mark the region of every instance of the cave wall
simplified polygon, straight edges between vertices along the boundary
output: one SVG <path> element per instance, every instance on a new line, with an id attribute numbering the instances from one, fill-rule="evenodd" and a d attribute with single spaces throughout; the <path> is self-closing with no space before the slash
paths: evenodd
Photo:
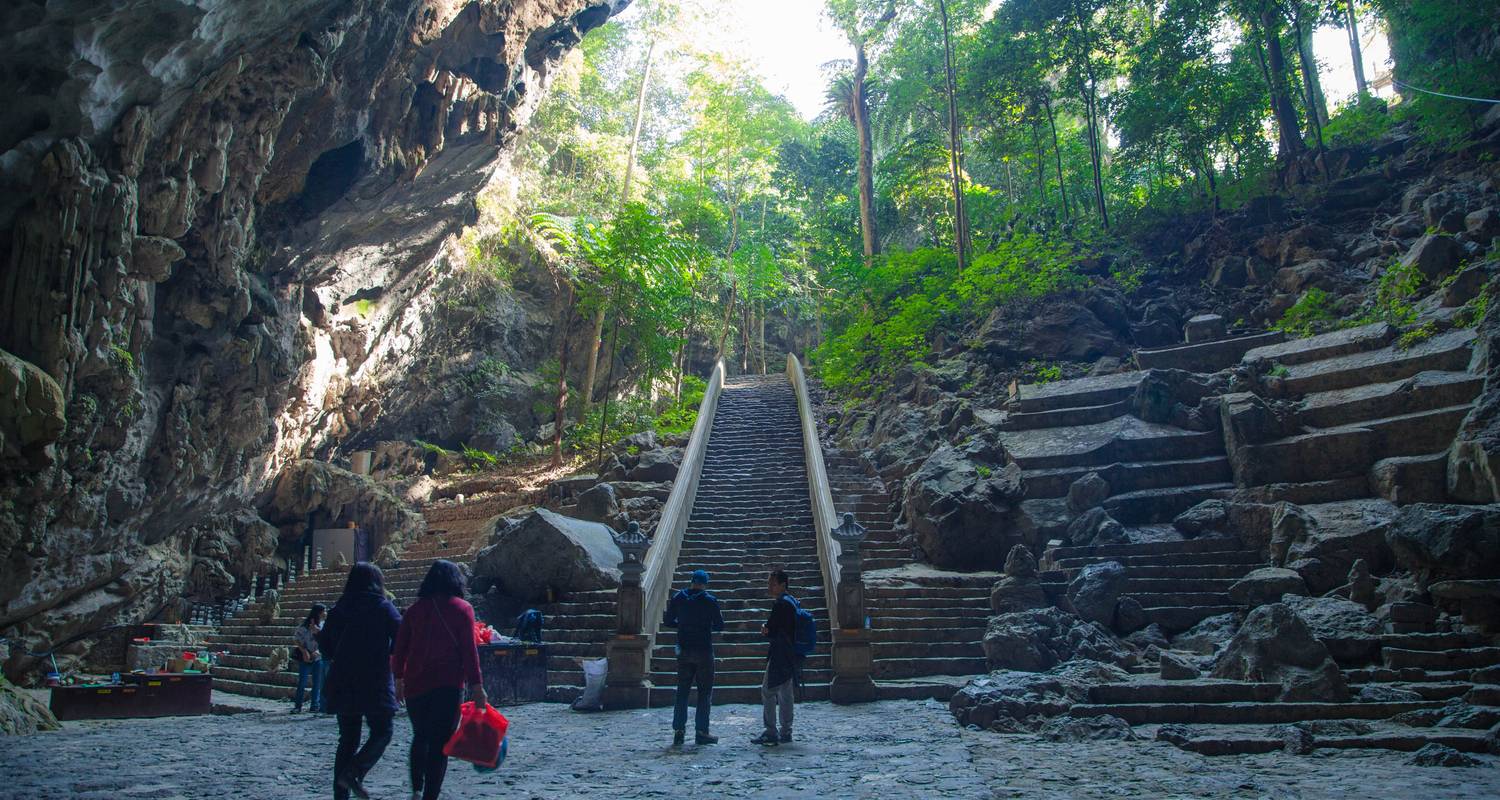
<path id="1" fill-rule="evenodd" d="M 508 149 L 540 99 L 554 65 L 582 37 L 630 0 L 227 0 L 66 3 L 23 0 L 0 9 L 0 83 L 9 102 L 0 119 L 0 390 L 11 417 L 0 426 L 0 632 L 33 648 L 107 625 L 147 618 L 186 594 L 221 597 L 271 559 L 277 531 L 248 511 L 283 467 L 351 434 L 380 415 L 380 401 L 429 341 L 454 234 L 474 218 L 475 194 L 506 167 Z M 16 646 L 4 666 L 19 675 L 28 661 Z M 540 297 L 516 319 L 537 322 Z"/>

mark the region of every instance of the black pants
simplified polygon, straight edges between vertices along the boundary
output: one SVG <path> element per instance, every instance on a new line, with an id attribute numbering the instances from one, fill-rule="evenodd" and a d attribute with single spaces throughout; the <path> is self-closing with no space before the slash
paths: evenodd
<path id="1" fill-rule="evenodd" d="M 687 717 L 688 695 L 695 683 L 698 689 L 695 722 L 697 732 L 706 734 L 709 730 L 711 702 L 715 671 L 714 657 L 711 650 L 687 650 L 679 653 L 677 659 L 677 684 L 673 722 L 673 731 L 684 731 Z"/>
<path id="2" fill-rule="evenodd" d="M 458 687 L 445 687 L 429 691 L 419 696 L 407 699 L 408 714 L 413 728 L 413 736 L 409 757 L 409 768 L 412 792 L 422 792 L 423 800 L 438 800 L 449 760 L 443 753 L 443 748 L 458 726 L 461 691 Z"/>
<path id="3" fill-rule="evenodd" d="M 362 779 L 379 760 L 392 737 L 393 714 L 347 714 L 339 713 L 337 717 L 339 733 L 334 765 L 335 784 L 334 793 L 335 800 L 347 800 L 349 792 L 337 786 L 337 778 L 348 770 Z M 369 726 L 370 736 L 360 748 L 361 724 L 362 719 Z"/>

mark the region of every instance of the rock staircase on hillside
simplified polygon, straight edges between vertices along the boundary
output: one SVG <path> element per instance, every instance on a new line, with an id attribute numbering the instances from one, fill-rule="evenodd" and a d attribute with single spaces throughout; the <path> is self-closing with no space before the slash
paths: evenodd
<path id="1" fill-rule="evenodd" d="M 1234 496 L 1255 503 L 1293 502 L 1316 520 L 1389 519 L 1395 504 L 1443 500 L 1446 452 L 1484 381 L 1470 371 L 1474 332 L 1458 328 L 1403 347 L 1390 326 L 1379 324 L 1253 349 L 1242 358 L 1246 366 L 1264 371 L 1268 396 L 1293 403 L 1290 430 L 1236 442 L 1257 429 L 1236 420 L 1237 408 L 1259 403 L 1245 394 L 1225 397 L 1224 432 L 1201 433 L 1145 423 L 1127 414 L 1142 372 L 1023 388 L 1002 423 L 1002 439 L 1025 470 L 1029 511 L 1044 521 L 1066 519 L 1067 488 L 1088 469 L 1104 477 L 1111 489 L 1102 507 L 1124 524 L 1128 543 L 1053 548 L 1045 554 L 1041 580 L 1049 600 L 1066 607 L 1067 582 L 1088 564 L 1117 560 L 1129 578 L 1124 594 L 1135 599 L 1169 636 L 1205 618 L 1249 610 L 1229 599 L 1228 586 L 1268 561 L 1263 551 L 1269 533 L 1254 543 L 1223 535 L 1188 539 L 1166 522 L 1202 500 Z M 1158 737 L 1207 754 L 1266 752 L 1286 746 L 1288 724 L 1299 724 L 1311 747 L 1412 749 L 1434 742 L 1469 751 L 1483 750 L 1483 729 L 1500 717 L 1500 640 L 1469 630 L 1437 630 L 1419 608 L 1387 623 L 1385 632 L 1354 642 L 1325 638 L 1353 695 L 1348 702 L 1285 702 L 1278 684 L 1209 679 L 1161 681 L 1147 663 L 1131 681 L 1097 686 L 1067 713 L 1076 717 L 1115 716 L 1135 725 L 1161 725 Z M 1444 705 L 1457 698 L 1472 708 L 1458 713 Z"/>
<path id="2" fill-rule="evenodd" d="M 264 602 L 257 603 L 227 620 L 209 640 L 211 649 L 228 651 L 214 671 L 215 688 L 231 692 L 269 698 L 291 698 L 297 680 L 295 661 L 277 672 L 266 671 L 273 650 L 290 646 L 295 629 L 315 602 L 332 607 L 341 592 L 348 568 L 324 567 L 282 588 L 278 615 L 269 623 L 263 622 Z M 396 606 L 403 610 L 416 600 L 416 591 L 432 562 L 440 558 L 463 561 L 489 531 L 488 523 L 508 502 L 483 501 L 464 505 L 429 508 L 425 514 L 429 528 L 405 549 L 397 566 L 385 570 L 386 588 L 396 595 Z M 614 592 L 605 593 L 609 597 L 577 597 L 541 608 L 550 620 L 546 636 L 551 641 L 579 643 L 591 654 L 603 655 L 603 646 L 614 626 Z M 577 673 L 576 683 L 581 683 L 581 671 L 573 663 L 571 671 Z M 508 634 L 505 621 L 495 621 L 496 627 Z M 562 661 L 569 656 L 555 654 Z"/>
<path id="3" fill-rule="evenodd" d="M 867 532 L 861 550 L 877 693 L 881 698 L 926 697 L 946 699 L 962 681 L 961 677 L 986 670 L 981 642 L 989 613 L 989 589 L 994 576 L 963 575 L 915 567 L 911 546 L 903 543 L 894 516 L 892 496 L 878 477 L 870 476 L 856 455 L 824 446 L 825 463 L 837 514 L 852 513 Z"/>
<path id="4" fill-rule="evenodd" d="M 772 603 L 766 592 L 767 575 L 773 567 L 787 570 L 792 593 L 817 619 L 820 635 L 819 649 L 804 662 L 805 699 L 827 699 L 831 672 L 826 601 L 814 530 L 796 398 L 785 376 L 742 376 L 727 380 L 718 404 L 692 512 L 678 558 L 672 590 L 686 588 L 691 571 L 702 568 L 711 573 L 710 591 L 720 599 L 727 627 L 714 645 L 717 659 L 714 698 L 717 703 L 759 703 L 767 646 L 759 631 Z M 651 655 L 652 704 L 671 703 L 675 689 L 675 630 L 661 628 Z"/>

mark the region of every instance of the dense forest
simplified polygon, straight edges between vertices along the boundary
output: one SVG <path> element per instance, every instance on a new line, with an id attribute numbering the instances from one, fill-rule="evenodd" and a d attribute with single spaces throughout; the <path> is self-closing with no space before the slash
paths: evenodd
<path id="1" fill-rule="evenodd" d="M 562 342 L 546 373 L 555 386 L 554 453 L 593 443 L 608 412 L 616 434 L 651 424 L 669 430 L 691 419 L 696 377 L 721 356 L 734 372 L 776 371 L 781 351 L 802 352 L 827 386 L 854 396 L 868 395 L 897 370 L 960 347 L 984 319 L 1054 293 L 1105 283 L 1125 292 L 1172 276 L 1173 265 L 1150 242 L 1187 220 L 1214 220 L 1269 194 L 1295 196 L 1341 175 L 1351 151 L 1397 131 L 1438 152 L 1462 148 L 1491 104 L 1441 95 L 1494 97 L 1500 84 L 1497 48 L 1473 46 L 1500 22 L 1500 10 L 1487 4 L 1340 0 L 921 0 L 827 0 L 825 14 L 848 41 L 849 59 L 825 64 L 826 108 L 810 122 L 765 86 L 749 65 L 701 33 L 714 25 L 709 8 L 692 0 L 651 0 L 585 38 L 519 146 L 514 176 L 482 199 L 482 220 L 463 239 L 470 274 L 501 282 L 516 247 L 540 249 L 569 300 L 560 323 L 592 330 L 587 353 Z M 1312 43 L 1315 29 L 1343 29 L 1358 92 L 1336 107 L 1326 97 Z M 1382 30 L 1390 40 L 1396 85 L 1378 93 L 1360 48 L 1361 31 Z M 1245 325 L 1308 327 L 1305 303 L 1287 319 L 1240 320 Z M 1059 374 L 1057 365 L 1032 362 L 1019 371 L 1033 380 Z M 626 364 L 628 386 L 606 371 Z"/>

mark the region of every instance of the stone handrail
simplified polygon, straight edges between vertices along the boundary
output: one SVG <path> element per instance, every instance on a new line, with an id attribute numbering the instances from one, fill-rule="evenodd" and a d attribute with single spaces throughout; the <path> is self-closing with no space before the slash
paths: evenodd
<path id="1" fill-rule="evenodd" d="M 841 544 L 832 536 L 832 531 L 838 524 L 817 428 L 802 366 L 795 355 L 789 353 L 787 357 L 787 376 L 796 394 L 802 433 L 816 539 L 831 629 L 837 630 L 840 624 L 839 619 L 838 589 L 840 574 L 839 557 L 842 551 Z"/>
<path id="2" fill-rule="evenodd" d="M 653 639 L 668 602 L 673 576 L 682 542 L 691 514 L 724 377 L 724 365 L 720 360 L 709 378 L 690 439 L 685 449 L 677 477 L 663 509 L 643 566 L 641 634 Z"/>

